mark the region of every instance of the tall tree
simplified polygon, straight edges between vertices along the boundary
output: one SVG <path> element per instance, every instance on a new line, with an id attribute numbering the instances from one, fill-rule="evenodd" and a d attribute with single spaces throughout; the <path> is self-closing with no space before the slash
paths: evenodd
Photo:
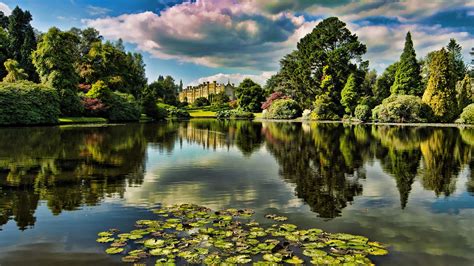
<path id="1" fill-rule="evenodd" d="M 455 84 L 452 78 L 451 65 L 449 62 L 449 53 L 443 48 L 435 53 L 434 52 L 430 66 L 430 77 L 427 88 L 423 95 L 422 101 L 428 104 L 432 109 L 437 120 L 441 122 L 451 122 L 456 116 L 457 105 L 456 98 Z"/>
<path id="2" fill-rule="evenodd" d="M 356 80 L 354 74 L 351 74 L 347 80 L 346 84 L 343 89 L 341 93 L 341 103 L 345 108 L 346 113 L 350 114 L 352 116 L 357 103 L 359 97 L 358 96 Z"/>
<path id="3" fill-rule="evenodd" d="M 31 54 L 36 48 L 37 43 L 33 27 L 31 25 L 32 17 L 29 11 L 24 11 L 17 6 L 12 12 L 9 18 L 8 24 L 9 42 L 9 51 L 10 57 L 18 62 L 21 68 L 25 70 L 31 80 L 37 81 L 37 75 L 35 71 L 35 68 L 32 63 Z"/>
<path id="4" fill-rule="evenodd" d="M 373 93 L 376 104 L 380 104 L 384 99 L 390 96 L 390 89 L 393 84 L 395 80 L 395 76 L 398 66 L 398 62 L 395 62 L 386 68 L 382 75 L 377 79 L 374 87 L 373 88 Z"/>
<path id="5" fill-rule="evenodd" d="M 178 92 L 182 92 L 183 90 L 183 84 L 182 80 L 180 80 Z"/>
<path id="6" fill-rule="evenodd" d="M 8 26 L 9 21 L 8 16 L 7 17 L 3 11 L 0 11 L 0 28 L 6 29 Z"/>
<path id="7" fill-rule="evenodd" d="M 7 74 L 7 72 L 4 66 L 4 64 L 9 57 L 8 46 L 8 34 L 4 29 L 0 27 L 0 79 L 3 79 Z"/>
<path id="8" fill-rule="evenodd" d="M 423 93 L 423 89 L 421 85 L 420 66 L 416 58 L 416 54 L 414 49 L 410 31 L 406 34 L 405 46 L 403 52 L 401 55 L 397 70 L 395 75 L 395 79 L 391 89 L 391 94 L 404 94 L 421 96 Z"/>
<path id="9" fill-rule="evenodd" d="M 265 101 L 264 92 L 260 85 L 256 83 L 252 80 L 247 78 L 241 82 L 239 86 L 236 90 L 236 94 L 238 101 L 239 105 L 243 110 L 251 112 L 257 112 L 261 111 L 261 104 Z"/>
<path id="10" fill-rule="evenodd" d="M 448 45 L 447 46 L 447 50 L 449 54 L 450 62 L 452 66 L 452 74 L 454 81 L 458 81 L 463 79 L 467 72 L 467 68 L 464 62 L 462 54 L 462 49 L 461 45 L 457 43 L 455 39 L 450 39 L 450 41 Z"/>
<path id="11" fill-rule="evenodd" d="M 335 17 L 331 17 L 322 21 L 314 28 L 312 32 L 301 39 L 297 45 L 297 50 L 284 58 L 281 63 L 282 83 L 291 91 L 284 94 L 293 96 L 304 107 L 309 107 L 316 96 L 321 94 L 320 88 L 323 75 L 323 68 L 328 65 L 332 67 L 326 73 L 332 76 L 334 84 L 334 90 L 328 93 L 334 102 L 340 102 L 340 93 L 346 82 L 349 75 L 354 72 L 363 61 L 361 57 L 366 51 L 366 46 L 358 41 L 358 37 L 346 28 L 346 24 Z"/>

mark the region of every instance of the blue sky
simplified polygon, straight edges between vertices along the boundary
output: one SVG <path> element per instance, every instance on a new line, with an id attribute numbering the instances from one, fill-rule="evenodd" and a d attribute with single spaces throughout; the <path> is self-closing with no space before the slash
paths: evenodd
<path id="1" fill-rule="evenodd" d="M 388 65 L 398 59 L 402 49 L 405 35 L 409 29 L 412 33 L 418 57 L 447 44 L 450 38 L 456 38 L 463 47 L 465 60 L 470 61 L 468 52 L 474 45 L 474 2 L 470 0 L 431 1 L 417 0 L 404 1 L 388 0 L 368 0 L 364 1 L 340 0 L 198 0 L 191 1 L 173 0 L 17 0 L 0 0 L 0 10 L 7 13 L 17 5 L 33 14 L 33 26 L 43 32 L 53 25 L 64 29 L 91 26 L 97 28 L 106 39 L 115 40 L 119 38 L 124 40 L 128 49 L 140 52 L 144 55 L 149 82 L 161 75 L 171 75 L 187 84 L 210 80 L 238 82 L 248 76 L 262 83 L 278 69 L 278 63 L 281 57 L 295 48 L 297 41 L 312 30 L 321 19 L 330 16 L 339 16 L 369 49 L 366 57 L 371 63 L 370 67 L 380 72 Z"/>

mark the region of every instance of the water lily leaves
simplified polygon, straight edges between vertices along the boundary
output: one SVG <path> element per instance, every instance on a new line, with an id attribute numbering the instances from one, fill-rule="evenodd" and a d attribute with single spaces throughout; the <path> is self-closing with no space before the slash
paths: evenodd
<path id="1" fill-rule="evenodd" d="M 107 249 L 104 251 L 108 254 L 117 254 L 123 252 L 124 250 L 123 248 L 113 247 Z"/>
<path id="2" fill-rule="evenodd" d="M 105 243 L 112 242 L 116 239 L 109 237 L 101 237 L 97 239 L 96 242 L 101 243 Z"/>
<path id="3" fill-rule="evenodd" d="M 298 265 L 305 263 L 303 262 L 305 261 L 300 258 L 296 256 L 293 256 L 292 258 L 285 260 L 286 263 Z"/>
<path id="4" fill-rule="evenodd" d="M 121 233 L 116 229 L 99 232 L 97 242 L 104 243 L 111 242 L 110 247 L 104 251 L 108 254 L 117 254 L 124 253 L 125 247 L 133 249 L 121 258 L 123 262 L 134 263 L 147 259 L 142 262 L 150 264 L 150 255 L 157 259 L 155 265 L 174 265 L 178 263 L 215 265 L 222 264 L 245 264 L 254 262 L 255 265 L 274 265 L 282 263 L 298 265 L 310 260 L 315 264 L 330 264 L 361 265 L 372 264 L 367 255 L 386 255 L 388 251 L 384 245 L 378 242 L 369 242 L 368 238 L 344 233 L 331 234 L 316 228 L 300 230 L 296 225 L 287 223 L 273 223 L 269 225 L 261 226 L 253 220 L 248 221 L 254 213 L 252 210 L 231 208 L 215 212 L 205 207 L 191 204 L 183 204 L 164 207 L 153 210 L 158 219 L 142 219 L 135 222 L 136 229 L 126 233 Z M 284 222 L 289 218 L 269 213 L 265 217 L 276 222 Z M 264 258 L 259 263 L 253 260 L 259 258 Z"/>

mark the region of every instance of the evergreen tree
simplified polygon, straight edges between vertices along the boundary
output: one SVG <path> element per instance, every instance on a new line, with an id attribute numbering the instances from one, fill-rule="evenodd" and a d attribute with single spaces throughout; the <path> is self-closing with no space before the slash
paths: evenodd
<path id="1" fill-rule="evenodd" d="M 473 96 L 471 84 L 471 80 L 468 74 L 467 73 L 463 79 L 457 82 L 456 87 L 456 95 L 458 107 L 458 113 L 461 113 L 463 109 L 471 103 L 473 102 Z"/>
<path id="2" fill-rule="evenodd" d="M 34 65 L 33 65 L 31 57 L 32 52 L 36 49 L 36 38 L 33 27 L 30 24 L 32 17 L 29 11 L 24 11 L 18 7 L 16 7 L 9 17 L 8 25 L 9 43 L 8 50 L 11 58 L 17 61 L 22 69 L 24 69 L 31 80 L 36 81 L 38 80 Z"/>
<path id="3" fill-rule="evenodd" d="M 240 107 L 244 110 L 250 112 L 257 112 L 261 111 L 261 104 L 265 101 L 264 92 L 260 85 L 248 78 L 246 78 L 241 82 L 239 86 L 236 90 L 236 94 L 238 101 Z"/>
<path id="4" fill-rule="evenodd" d="M 434 53 L 432 59 L 430 66 L 430 77 L 427 88 L 423 95 L 422 101 L 429 105 L 432 109 L 436 119 L 441 122 L 450 122 L 455 118 L 457 107 L 455 86 L 451 74 L 451 65 L 449 62 L 449 54 L 443 47 L 441 50 Z"/>
<path id="5" fill-rule="evenodd" d="M 5 15 L 3 11 L 0 11 L 0 28 L 5 29 L 8 27 L 8 23 L 9 21 L 8 16 Z"/>
<path id="6" fill-rule="evenodd" d="M 5 68 L 4 69 L 4 64 L 9 57 L 8 46 L 8 34 L 4 29 L 0 27 L 0 80 L 7 75 L 7 72 Z"/>
<path id="7" fill-rule="evenodd" d="M 182 92 L 183 90 L 183 84 L 182 79 L 181 81 L 180 79 L 179 88 L 178 92 Z"/>
<path id="8" fill-rule="evenodd" d="M 373 91 L 374 99 L 376 104 L 380 104 L 384 99 L 390 96 L 390 89 L 393 84 L 395 79 L 395 75 L 398 67 L 398 62 L 395 62 L 386 68 L 382 75 L 377 79 L 374 88 L 373 86 Z"/>
<path id="9" fill-rule="evenodd" d="M 447 46 L 447 50 L 449 54 L 450 62 L 452 70 L 452 77 L 454 81 L 458 81 L 463 79 L 466 74 L 467 70 L 467 68 L 463 60 L 462 51 L 462 46 L 457 43 L 455 39 L 450 39 L 450 41 L 448 45 Z"/>
<path id="10" fill-rule="evenodd" d="M 416 54 L 414 49 L 410 31 L 406 36 L 404 51 L 401 55 L 399 64 L 395 75 L 395 79 L 391 89 L 391 94 L 403 94 L 414 95 L 419 96 L 423 94 L 423 89 L 421 85 L 420 66 L 416 58 Z"/>
<path id="11" fill-rule="evenodd" d="M 357 86 L 354 74 L 351 74 L 348 79 L 342 91 L 341 92 L 341 103 L 345 108 L 346 113 L 350 114 L 352 116 L 358 100 Z"/>

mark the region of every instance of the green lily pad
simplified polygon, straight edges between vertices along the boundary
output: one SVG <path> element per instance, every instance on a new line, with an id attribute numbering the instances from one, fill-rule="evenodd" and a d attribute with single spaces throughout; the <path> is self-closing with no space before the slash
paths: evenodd
<path id="1" fill-rule="evenodd" d="M 116 239 L 109 237 L 101 237 L 97 239 L 96 242 L 101 243 L 105 243 L 112 242 Z"/>
<path id="2" fill-rule="evenodd" d="M 265 254 L 264 253 L 263 258 L 265 261 L 274 262 L 280 262 L 282 261 L 282 257 L 280 253 L 279 255 L 278 253 L 276 254 Z"/>
<path id="3" fill-rule="evenodd" d="M 226 263 L 237 264 L 243 264 L 251 262 L 253 260 L 247 255 L 240 255 L 236 256 L 230 257 L 225 260 Z"/>
<path id="4" fill-rule="evenodd" d="M 286 263 L 298 265 L 305 263 L 303 262 L 305 261 L 300 258 L 296 256 L 293 256 L 292 258 L 285 260 Z"/>
<path id="5" fill-rule="evenodd" d="M 105 232 L 99 232 L 98 235 L 100 237 L 109 237 L 113 236 L 113 233 L 112 233 L 108 231 L 103 231 Z"/>
<path id="6" fill-rule="evenodd" d="M 123 248 L 113 247 L 111 248 L 109 248 L 104 251 L 108 254 L 117 254 L 123 252 L 124 250 Z"/>
<path id="7" fill-rule="evenodd" d="M 165 241 L 160 239 L 149 239 L 144 242 L 144 246 L 148 248 L 154 248 L 161 247 L 165 245 Z"/>

